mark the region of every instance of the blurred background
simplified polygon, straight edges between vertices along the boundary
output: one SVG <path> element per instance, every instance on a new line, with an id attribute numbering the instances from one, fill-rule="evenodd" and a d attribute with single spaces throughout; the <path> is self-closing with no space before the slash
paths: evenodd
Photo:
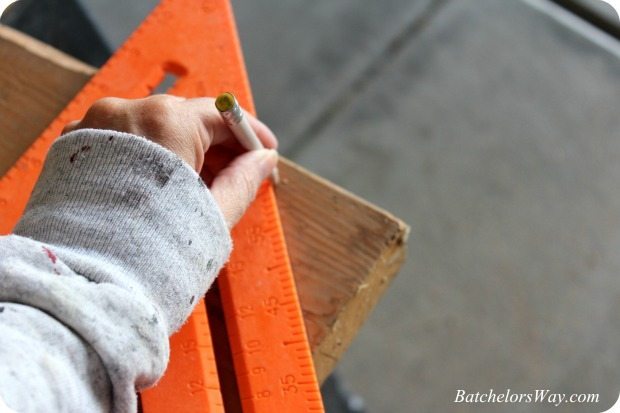
<path id="1" fill-rule="evenodd" d="M 399 216 L 412 226 L 408 261 L 340 363 L 337 375 L 324 389 L 330 412 L 600 412 L 609 408 L 620 393 L 620 56 L 618 16 L 608 4 L 598 0 L 371 0 L 232 0 L 259 115 L 278 133 L 283 155 Z M 158 2 L 154 0 L 20 0 L 1 19 L 93 65 L 101 65 Z M 540 388 L 561 393 L 599 393 L 600 403 L 589 405 L 492 404 L 454 404 L 457 388 L 472 392 L 530 392 Z"/>

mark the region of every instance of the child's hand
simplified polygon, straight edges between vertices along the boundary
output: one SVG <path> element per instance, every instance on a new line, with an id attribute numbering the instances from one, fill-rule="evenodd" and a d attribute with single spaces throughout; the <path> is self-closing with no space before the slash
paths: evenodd
<path id="1" fill-rule="evenodd" d="M 211 192 L 222 210 L 230 228 L 237 222 L 253 199 L 260 184 L 273 170 L 277 162 L 277 153 L 273 150 L 262 150 L 243 153 L 240 146 L 214 106 L 214 99 L 210 98 L 187 99 L 168 95 L 156 95 L 144 99 L 130 100 L 115 98 L 105 98 L 94 103 L 81 121 L 73 121 L 64 128 L 63 133 L 85 128 L 116 130 L 145 137 L 175 153 L 200 173 L 210 186 Z M 277 139 L 267 126 L 248 114 L 250 124 L 265 147 L 272 149 L 277 148 Z"/>

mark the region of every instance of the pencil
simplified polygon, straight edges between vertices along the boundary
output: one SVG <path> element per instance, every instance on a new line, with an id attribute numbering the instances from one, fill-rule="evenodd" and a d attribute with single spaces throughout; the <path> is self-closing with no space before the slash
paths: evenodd
<path id="1" fill-rule="evenodd" d="M 264 147 L 249 124 L 243 110 L 232 93 L 226 92 L 221 94 L 216 98 L 215 105 L 225 122 L 229 127 L 241 145 L 248 150 L 255 150 L 264 149 Z M 271 177 L 274 184 L 279 183 L 279 175 L 277 167 L 272 172 Z"/>

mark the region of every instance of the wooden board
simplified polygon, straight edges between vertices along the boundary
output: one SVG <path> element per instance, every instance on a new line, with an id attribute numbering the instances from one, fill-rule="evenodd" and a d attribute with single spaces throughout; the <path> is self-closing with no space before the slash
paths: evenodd
<path id="1" fill-rule="evenodd" d="M 327 377 L 404 261 L 409 227 L 400 220 L 283 158 L 280 163 L 281 182 L 276 189 L 277 198 L 292 266 L 296 281 L 308 334 L 314 358 L 317 375 L 321 381 Z"/>
<path id="2" fill-rule="evenodd" d="M 277 189 L 277 197 L 315 363 L 319 380 L 325 379 L 353 338 L 367 316 L 404 261 L 408 228 L 402 221 L 307 171 L 283 158 L 280 163 L 281 183 Z M 0 174 L 5 171 L 96 71 L 92 68 L 33 39 L 6 27 L 0 25 Z"/>
<path id="3" fill-rule="evenodd" d="M 4 173 L 68 102 L 82 87 L 95 72 L 95 69 L 65 55 L 57 50 L 7 27 L 0 26 L 0 175 Z"/>

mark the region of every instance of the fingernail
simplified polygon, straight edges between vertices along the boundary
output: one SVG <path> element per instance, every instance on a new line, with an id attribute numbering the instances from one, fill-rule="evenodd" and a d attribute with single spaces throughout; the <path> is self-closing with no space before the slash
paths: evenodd
<path id="1" fill-rule="evenodd" d="M 278 154 L 276 150 L 271 149 L 262 150 L 260 160 L 260 165 L 264 176 L 270 174 L 277 164 Z"/>
<path id="2" fill-rule="evenodd" d="M 278 160 L 278 154 L 276 150 L 272 149 L 265 149 L 260 152 L 264 152 L 261 155 L 261 163 L 264 163 L 269 165 L 273 163 Z"/>

